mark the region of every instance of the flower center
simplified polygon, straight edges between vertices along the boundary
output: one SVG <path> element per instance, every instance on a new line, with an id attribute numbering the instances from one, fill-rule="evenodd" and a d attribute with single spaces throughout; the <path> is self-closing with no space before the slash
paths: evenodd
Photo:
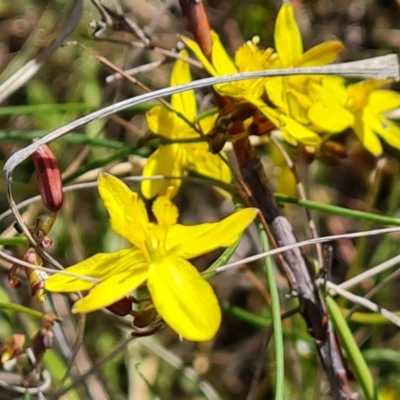
<path id="1" fill-rule="evenodd" d="M 146 242 L 146 247 L 151 261 L 154 261 L 166 255 L 166 249 L 165 247 L 167 232 L 162 226 L 152 223 L 151 223 L 149 227 L 149 235 Z"/>

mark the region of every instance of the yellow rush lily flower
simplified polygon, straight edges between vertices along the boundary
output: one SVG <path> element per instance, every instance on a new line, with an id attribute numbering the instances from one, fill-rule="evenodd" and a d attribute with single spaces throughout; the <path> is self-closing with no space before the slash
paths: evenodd
<path id="1" fill-rule="evenodd" d="M 348 127 L 352 128 L 365 148 L 375 156 L 381 155 L 383 150 L 379 137 L 386 141 L 390 146 L 400 149 L 400 127 L 386 117 L 386 113 L 400 107 L 400 94 L 390 90 L 382 90 L 378 89 L 389 81 L 369 80 L 350 85 L 346 88 L 343 79 L 338 77 L 328 77 L 323 79 L 322 84 L 315 88 L 318 98 L 309 111 L 309 116 L 312 121 L 328 132 L 339 133 Z"/>
<path id="2" fill-rule="evenodd" d="M 281 8 L 276 21 L 274 36 L 277 53 L 274 53 L 272 49 L 261 50 L 257 46 L 259 39 L 255 38 L 241 46 L 235 54 L 235 63 L 230 59 L 222 45 L 217 34 L 211 31 L 212 47 L 211 62 L 205 57 L 197 43 L 190 39 L 183 38 L 186 45 L 192 50 L 208 72 L 213 76 L 218 76 L 267 69 L 300 67 L 324 65 L 332 62 L 343 49 L 342 43 L 338 41 L 328 41 L 314 47 L 304 53 L 300 31 L 294 16 L 293 6 L 289 3 L 284 3 Z M 257 106 L 260 110 L 275 126 L 281 130 L 287 142 L 295 145 L 299 142 L 307 145 L 318 146 L 321 142 L 321 136 L 313 130 L 307 115 L 308 108 L 313 103 L 304 89 L 311 77 L 305 76 L 293 76 L 239 81 L 227 84 L 215 85 L 217 92 L 224 96 L 245 100 Z M 270 107 L 263 99 L 264 94 L 275 107 Z"/>
<path id="3" fill-rule="evenodd" d="M 152 210 L 157 222 L 150 222 L 143 201 L 120 180 L 108 174 L 103 173 L 99 175 L 98 186 L 102 200 L 109 213 L 112 229 L 131 243 L 133 247 L 110 253 L 100 253 L 66 269 L 67 272 L 99 279 L 98 283 L 63 274 L 54 274 L 45 282 L 45 289 L 54 292 L 64 292 L 89 291 L 87 295 L 75 303 L 72 312 L 77 313 L 85 313 L 109 306 L 127 295 L 133 290 L 146 282 L 154 307 L 166 323 L 183 338 L 195 341 L 203 341 L 211 339 L 216 333 L 220 325 L 221 311 L 211 285 L 203 279 L 195 267 L 187 260 L 203 255 L 220 247 L 232 245 L 257 215 L 257 209 L 249 208 L 238 211 L 219 222 L 188 226 L 177 224 L 178 209 L 170 200 L 171 191 L 167 191 L 168 195 L 160 196 L 154 201 Z"/>
<path id="4" fill-rule="evenodd" d="M 150 156 L 143 170 L 143 176 L 159 175 L 179 177 L 184 175 L 185 170 L 189 169 L 207 177 L 226 183 L 231 183 L 231 173 L 227 164 L 222 160 L 221 156 L 210 153 L 208 149 L 208 144 L 204 142 L 197 143 L 174 143 L 161 146 Z M 172 94 L 171 103 L 174 112 L 162 106 L 156 106 L 146 113 L 146 119 L 149 130 L 156 134 L 172 140 L 177 139 L 200 139 L 200 134 L 175 112 L 181 113 L 189 122 L 200 127 L 201 131 L 206 134 L 210 132 L 215 123 L 217 115 L 209 116 L 198 120 L 195 94 L 193 90 L 173 95 Z M 167 179 L 160 181 L 144 180 L 141 185 L 141 190 L 144 197 L 150 199 L 158 195 L 165 194 L 167 188 L 173 186 L 175 195 L 181 184 L 181 179 Z M 182 60 L 177 60 L 173 68 L 170 83 L 173 86 L 191 82 L 190 66 Z M 187 51 L 183 51 L 179 54 L 188 57 Z"/>
<path id="5" fill-rule="evenodd" d="M 293 144 L 300 142 L 306 145 L 320 145 L 321 137 L 310 123 L 308 116 L 308 110 L 313 103 L 309 95 L 308 85 L 312 82 L 317 83 L 322 78 L 314 76 L 292 76 L 271 78 L 267 80 L 265 87 L 269 99 L 284 115 L 296 122 L 281 129 L 286 140 Z M 328 41 L 315 46 L 304 53 L 300 30 L 295 18 L 293 6 L 289 3 L 284 3 L 279 11 L 275 27 L 274 38 L 277 54 L 275 68 L 285 68 L 320 66 L 332 63 L 344 48 L 343 44 L 339 41 Z"/>

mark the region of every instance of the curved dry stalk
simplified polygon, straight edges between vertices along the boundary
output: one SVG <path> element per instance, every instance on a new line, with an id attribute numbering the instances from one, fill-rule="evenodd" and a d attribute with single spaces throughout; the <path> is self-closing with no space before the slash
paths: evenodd
<path id="1" fill-rule="evenodd" d="M 327 288 L 335 294 L 337 294 L 349 300 L 354 303 L 369 309 L 381 315 L 400 328 L 400 317 L 381 307 L 367 299 L 353 294 L 343 289 L 340 286 L 328 281 L 324 284 L 326 284 Z"/>
<path id="2" fill-rule="evenodd" d="M 385 278 L 364 295 L 365 300 L 366 299 L 370 299 L 388 284 L 392 282 L 400 276 L 400 269 L 397 269 L 397 270 L 393 272 L 388 276 Z M 360 305 L 356 304 L 346 315 L 346 319 L 348 319 L 359 309 Z"/>
<path id="3" fill-rule="evenodd" d="M 339 285 L 342 289 L 348 289 L 359 284 L 365 280 L 375 276 L 384 272 L 389 269 L 394 267 L 400 263 L 400 255 L 398 255 L 388 260 L 372 268 L 371 268 L 364 272 L 344 282 Z"/>

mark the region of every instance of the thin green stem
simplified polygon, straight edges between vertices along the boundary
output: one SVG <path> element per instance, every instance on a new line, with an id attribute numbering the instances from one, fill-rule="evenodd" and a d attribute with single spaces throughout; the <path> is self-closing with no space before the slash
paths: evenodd
<path id="1" fill-rule="evenodd" d="M 126 146 L 125 144 L 119 141 L 107 139 L 102 139 L 91 137 L 82 133 L 74 133 L 72 132 L 58 140 L 63 143 L 68 143 L 88 145 L 95 147 L 101 147 L 118 150 Z M 168 139 L 168 138 L 152 136 L 134 146 L 136 148 L 144 147 L 145 146 L 153 148 L 157 148 L 161 145 L 164 145 L 178 143 L 184 144 L 185 143 L 200 143 L 206 141 L 201 137 L 181 139 Z M 0 141 L 9 141 L 30 142 L 35 138 L 42 138 L 49 132 L 41 130 L 27 132 L 18 130 L 14 131 L 0 131 Z"/>
<path id="2" fill-rule="evenodd" d="M 361 387 L 367 400 L 377 400 L 378 396 L 377 390 L 375 386 L 374 380 L 361 352 L 359 346 L 356 342 L 354 337 L 345 319 L 342 314 L 340 309 L 332 297 L 328 296 L 327 295 L 326 302 L 336 333 L 339 335 L 341 344 L 346 352 L 347 357 Z"/>
<path id="3" fill-rule="evenodd" d="M 65 103 L 61 104 L 51 103 L 49 104 L 38 104 L 26 105 L 14 106 L 2 107 L 0 110 L 0 116 L 13 115 L 39 114 L 43 113 L 50 114 L 48 113 L 71 112 L 77 112 L 81 111 L 85 112 L 92 111 L 96 108 L 86 103 Z M 125 109 L 129 111 L 140 112 L 145 112 L 149 110 L 156 105 L 155 103 L 148 102 Z"/>
<path id="4" fill-rule="evenodd" d="M 122 143 L 117 141 L 105 139 L 101 139 L 90 137 L 88 135 L 77 133 L 69 133 L 69 134 L 59 139 L 60 142 L 66 143 L 70 143 L 88 145 L 95 147 L 102 147 L 111 149 L 116 150 L 120 149 L 125 145 Z M 31 142 L 35 138 L 40 138 L 45 136 L 49 132 L 39 130 L 41 131 L 32 131 L 28 132 L 24 131 L 0 131 L 0 141 L 8 141 Z"/>
<path id="5" fill-rule="evenodd" d="M 353 210 L 337 206 L 330 205 L 317 202 L 309 200 L 303 200 L 295 198 L 279 193 L 275 193 L 274 196 L 277 201 L 281 203 L 288 203 L 323 212 L 349 218 L 356 219 L 378 223 L 388 225 L 400 226 L 400 219 L 398 218 L 381 215 L 365 212 Z"/>
<path id="6" fill-rule="evenodd" d="M 25 236 L 15 236 L 17 237 L 4 238 L 0 238 L 0 245 L 3 246 L 17 245 L 24 244 L 28 244 L 29 242 L 28 238 Z"/>
<path id="7" fill-rule="evenodd" d="M 41 312 L 13 303 L 6 302 L 4 301 L 0 301 L 0 309 L 13 311 L 19 313 L 23 313 L 30 316 L 34 318 L 41 318 L 43 314 Z"/>
<path id="8" fill-rule="evenodd" d="M 215 276 L 217 272 L 214 270 L 217 268 L 228 263 L 231 258 L 236 251 L 237 248 L 242 238 L 241 234 L 237 241 L 230 246 L 226 248 L 219 258 L 215 261 L 211 265 L 207 270 L 202 273 L 203 279 L 208 280 Z"/>
<path id="9" fill-rule="evenodd" d="M 274 272 L 271 256 L 264 258 L 264 265 L 271 297 L 271 310 L 272 316 L 274 345 L 275 355 L 276 373 L 275 380 L 276 378 L 275 387 L 275 400 L 283 400 L 284 392 L 284 356 L 283 337 L 279 294 Z M 264 252 L 269 250 L 269 244 L 267 234 L 261 224 L 258 226 L 262 249 L 263 253 Z"/>

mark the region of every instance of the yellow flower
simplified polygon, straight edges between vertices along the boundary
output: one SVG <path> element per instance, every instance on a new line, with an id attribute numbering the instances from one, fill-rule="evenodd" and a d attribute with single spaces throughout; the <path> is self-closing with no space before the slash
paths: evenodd
<path id="1" fill-rule="evenodd" d="M 205 68 L 213 76 L 218 76 L 267 69 L 300 67 L 324 65 L 332 62 L 343 49 L 343 45 L 338 41 L 329 41 L 316 46 L 304 53 L 300 31 L 294 16 L 294 11 L 291 3 L 285 3 L 280 9 L 276 23 L 274 36 L 277 53 L 270 49 L 262 50 L 258 48 L 258 37 L 240 47 L 235 54 L 235 63 L 230 59 L 216 34 L 211 31 L 212 47 L 211 63 L 205 56 L 196 42 L 187 38 L 183 38 L 186 45 L 194 52 Z M 253 104 L 282 132 L 286 141 L 294 145 L 300 142 L 307 145 L 317 146 L 322 142 L 319 134 L 313 130 L 307 115 L 308 108 L 313 104 L 304 88 L 312 78 L 306 76 L 266 78 L 251 80 L 245 80 L 227 84 L 215 85 L 216 90 L 221 95 L 244 100 Z M 273 106 L 272 108 L 265 100 L 265 93 Z"/>
<path id="2" fill-rule="evenodd" d="M 313 123 L 330 133 L 338 133 L 351 126 L 365 148 L 375 156 L 379 156 L 383 150 L 378 136 L 395 148 L 400 149 L 400 128 L 386 117 L 385 113 L 400 107 L 400 94 L 389 90 L 378 90 L 379 87 L 387 83 L 387 81 L 369 80 L 350 85 L 346 89 L 343 78 L 328 77 L 324 79 L 320 87 L 315 87 L 318 99 L 309 110 L 309 116 Z"/>
<path id="3" fill-rule="evenodd" d="M 146 281 L 155 308 L 167 324 L 180 335 L 188 340 L 199 341 L 209 340 L 215 335 L 220 325 L 221 313 L 217 299 L 209 283 L 202 278 L 197 270 L 188 260 L 202 255 L 220 247 L 229 246 L 237 240 L 240 234 L 253 220 L 257 213 L 256 209 L 249 208 L 239 211 L 216 223 L 208 223 L 192 226 L 184 226 L 177 223 L 178 209 L 170 200 L 168 195 L 158 197 L 154 202 L 152 210 L 157 222 L 150 222 L 143 201 L 120 180 L 110 175 L 102 173 L 99 177 L 98 188 L 104 204 L 108 211 L 112 229 L 131 243 L 133 247 L 110 253 L 99 253 L 88 259 L 66 269 L 67 272 L 99 279 L 97 283 L 71 276 L 59 274 L 52 275 L 45 283 L 45 289 L 54 292 L 71 292 L 89 290 L 88 294 L 73 305 L 73 312 L 77 313 L 90 312 L 110 305 L 121 299 Z"/>
<path id="4" fill-rule="evenodd" d="M 143 171 L 143 176 L 162 175 L 167 176 L 182 177 L 185 170 L 189 169 L 207 177 L 227 183 L 231 183 L 231 173 L 229 167 L 219 155 L 212 154 L 208 150 L 208 144 L 204 142 L 196 143 L 174 143 L 161 146 L 150 156 Z M 209 116 L 197 121 L 197 111 L 196 100 L 194 90 L 173 95 L 171 99 L 172 111 L 162 106 L 153 107 L 146 115 L 147 124 L 150 131 L 171 140 L 188 139 L 200 139 L 200 134 L 182 118 L 177 113 L 181 114 L 191 123 L 200 127 L 201 131 L 207 135 L 214 125 L 217 115 Z M 181 179 L 166 179 L 161 181 L 146 180 L 142 182 L 141 189 L 143 196 L 149 199 L 166 193 L 167 188 L 173 186 L 175 195 L 181 184 Z M 177 60 L 173 67 L 170 84 L 174 86 L 190 82 L 191 76 L 188 64 L 181 60 Z M 182 50 L 181 55 L 187 56 L 187 52 Z"/>
<path id="5" fill-rule="evenodd" d="M 320 135 L 311 127 L 308 115 L 308 110 L 314 102 L 309 93 L 309 85 L 318 83 L 321 77 L 313 76 L 292 76 L 271 78 L 267 80 L 265 87 L 269 100 L 276 106 L 285 117 L 281 117 L 281 129 L 286 140 L 293 144 L 300 142 L 307 145 L 318 145 L 321 141 Z M 289 3 L 284 3 L 280 9 L 275 26 L 274 37 L 277 54 L 277 58 L 274 68 L 286 68 L 319 66 L 331 63 L 344 48 L 342 43 L 338 41 L 328 41 L 315 46 L 304 53 L 302 39 L 298 25 L 295 19 L 293 6 Z M 317 123 L 320 120 L 315 115 Z"/>

